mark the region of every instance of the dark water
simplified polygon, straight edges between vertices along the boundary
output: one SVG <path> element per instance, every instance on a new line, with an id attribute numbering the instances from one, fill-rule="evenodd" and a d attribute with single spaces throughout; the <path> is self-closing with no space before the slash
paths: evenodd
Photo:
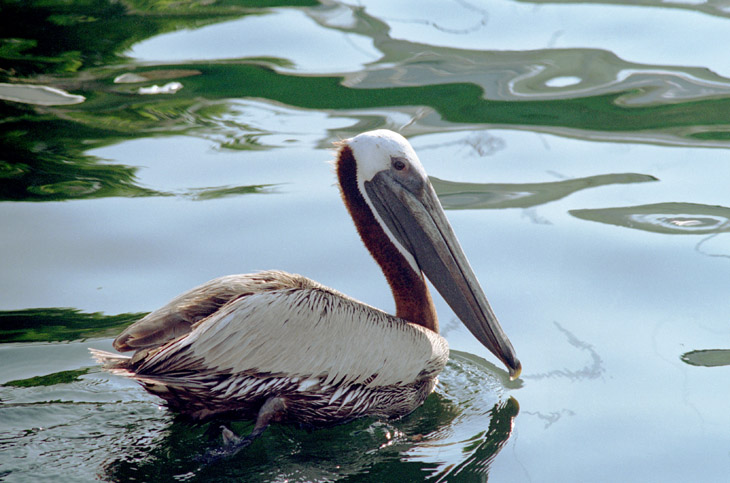
<path id="1" fill-rule="evenodd" d="M 730 14 L 723 2 L 473 2 L 459 1 L 350 2 L 160 2 L 154 1 L 0 2 L 0 384 L 0 480 L 241 481 L 725 481 L 730 468 L 728 393 L 730 334 L 727 312 L 730 281 L 730 55 Z M 459 238 L 523 364 L 523 376 L 513 383 L 438 299 L 442 330 L 454 352 L 436 393 L 413 415 L 396 422 L 365 420 L 314 433 L 278 425 L 236 459 L 202 468 L 194 457 L 219 442 L 217 425 L 194 425 L 178 419 L 134 383 L 99 371 L 86 348 L 110 349 L 111 339 L 127 324 L 181 292 L 216 276 L 275 268 L 303 274 L 388 311 L 394 307 L 381 275 L 362 247 L 340 202 L 330 164 L 332 142 L 379 126 L 397 130 L 410 139 L 430 175 Z M 233 422 L 239 434 L 251 430 L 248 422 Z"/>

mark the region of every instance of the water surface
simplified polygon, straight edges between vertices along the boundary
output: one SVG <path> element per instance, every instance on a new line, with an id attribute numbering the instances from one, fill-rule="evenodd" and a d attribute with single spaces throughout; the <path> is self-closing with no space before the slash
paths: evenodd
<path id="1" fill-rule="evenodd" d="M 3 2 L 0 18 L 0 221 L 0 480 L 19 481 L 66 478 L 75 481 L 181 480 L 310 481 L 724 481 L 730 469 L 728 394 L 730 336 L 727 313 L 730 281 L 730 66 L 726 50 L 730 29 L 727 9 L 717 2 L 454 2 L 302 1 L 178 3 L 131 1 L 84 4 Z M 134 383 L 102 372 L 88 356 L 88 346 L 106 350 L 122 327 L 181 292 L 219 275 L 275 268 L 300 273 L 387 311 L 394 306 L 380 271 L 364 250 L 340 201 L 330 163 L 333 141 L 383 126 L 408 136 L 430 175 L 459 238 L 524 366 L 522 377 L 514 382 L 437 297 L 436 306 L 453 355 L 436 391 L 422 408 L 400 421 L 365 420 L 318 432 L 278 425 L 236 459 L 209 468 L 196 464 L 195 455 L 219 442 L 217 426 L 183 422 Z M 246 434 L 251 424 L 234 421 L 233 429 Z"/>

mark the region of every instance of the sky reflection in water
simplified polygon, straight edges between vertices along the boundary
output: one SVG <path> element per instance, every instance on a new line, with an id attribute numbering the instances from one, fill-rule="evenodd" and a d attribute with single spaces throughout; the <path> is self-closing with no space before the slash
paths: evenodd
<path id="1" fill-rule="evenodd" d="M 484 6 L 463 2 L 365 2 L 356 6 L 338 3 L 248 11 L 237 5 L 212 5 L 183 20 L 156 3 L 126 11 L 107 5 L 93 22 L 64 6 L 48 7 L 35 19 L 56 35 L 85 34 L 90 41 L 50 48 L 41 37 L 35 50 L 21 40 L 3 41 L 1 82 L 44 84 L 87 99 L 76 106 L 36 107 L 33 103 L 3 102 L 0 234 L 0 361 L 4 369 L 0 394 L 1 478 L 31 480 L 45 472 L 75 472 L 80 479 L 124 479 L 135 470 L 148 477 L 338 479 L 438 478 L 507 481 L 720 481 L 727 476 L 727 397 L 720 381 L 728 375 L 729 210 L 730 72 L 725 44 L 730 21 L 716 4 L 627 6 L 608 4 L 494 2 Z M 112 333 L 136 313 L 152 310 L 182 291 L 219 275 L 272 268 L 301 273 L 387 311 L 394 306 L 380 273 L 364 251 L 340 202 L 330 165 L 331 142 L 379 126 L 408 135 L 432 178 L 474 269 L 524 365 L 523 378 L 512 384 L 438 298 L 443 332 L 456 352 L 437 394 L 410 418 L 394 423 L 358 422 L 320 434 L 278 427 L 250 455 L 226 468 L 197 471 L 190 461 L 201 441 L 214 444 L 218 434 L 176 420 L 135 384 L 97 371 L 85 352 L 88 345 L 108 350 Z M 181 84 L 167 94 L 140 95 L 140 88 Z M 115 33 L 112 48 L 96 42 L 99 30 Z M 28 16 L 27 32 L 40 32 Z"/>

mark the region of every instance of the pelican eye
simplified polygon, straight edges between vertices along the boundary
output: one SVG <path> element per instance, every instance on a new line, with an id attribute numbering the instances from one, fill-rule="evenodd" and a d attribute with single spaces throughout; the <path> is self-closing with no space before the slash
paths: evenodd
<path id="1" fill-rule="evenodd" d="M 400 171 L 406 168 L 406 161 L 402 158 L 396 157 L 392 157 L 391 160 L 391 166 L 396 170 Z"/>

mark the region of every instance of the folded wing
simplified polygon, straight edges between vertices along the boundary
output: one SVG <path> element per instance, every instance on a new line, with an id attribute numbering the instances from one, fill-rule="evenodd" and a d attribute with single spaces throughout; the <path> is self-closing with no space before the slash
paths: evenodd
<path id="1" fill-rule="evenodd" d="M 448 347 L 445 340 L 434 332 L 404 321 L 302 277 L 278 272 L 264 272 L 247 285 L 239 280 L 239 295 L 231 297 L 205 318 L 192 323 L 188 335 L 174 339 L 140 360 L 134 369 L 137 374 L 153 376 L 196 373 L 285 375 L 289 378 L 317 378 L 324 384 L 362 384 L 368 387 L 409 384 L 439 372 L 448 360 Z M 185 307 L 187 302 L 205 292 L 200 287 L 180 297 L 158 311 L 164 316 L 156 319 L 150 313 L 149 320 L 167 320 L 169 325 L 178 326 L 177 317 L 170 307 Z M 157 329 L 146 332 L 146 339 L 167 337 L 177 329 L 170 330 L 162 322 Z M 120 338 L 129 333 L 127 340 L 141 340 L 131 326 Z M 144 319 L 138 323 L 140 327 L 150 326 Z"/>

